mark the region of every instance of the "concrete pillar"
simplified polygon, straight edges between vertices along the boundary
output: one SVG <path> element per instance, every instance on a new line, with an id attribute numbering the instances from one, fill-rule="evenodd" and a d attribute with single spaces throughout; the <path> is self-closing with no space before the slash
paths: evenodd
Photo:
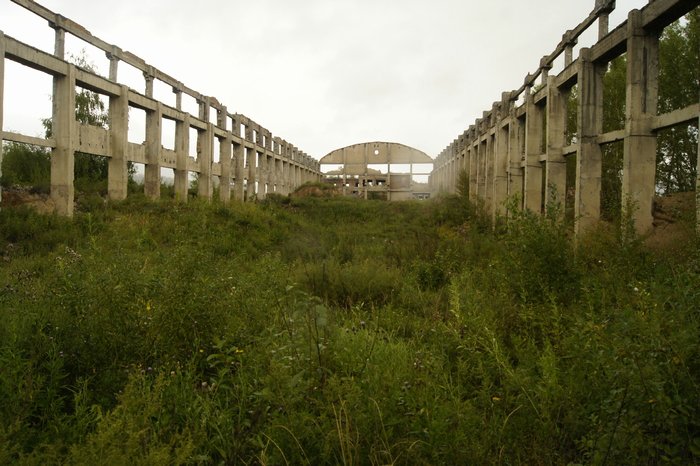
<path id="1" fill-rule="evenodd" d="M 226 132 L 226 137 L 220 139 L 220 157 L 221 173 L 219 187 L 220 200 L 225 204 L 229 202 L 231 198 L 232 158 L 232 137 L 230 132 Z M 217 119 L 217 125 L 221 128 L 226 129 L 227 109 L 224 105 L 218 110 Z"/>
<path id="2" fill-rule="evenodd" d="M 526 145 L 525 147 L 526 123 L 526 118 L 517 119 L 517 153 L 515 156 L 515 166 L 518 185 L 513 187 L 517 189 L 516 194 L 520 199 L 518 207 L 521 211 L 525 209 L 524 201 L 525 195 L 525 166 L 524 168 L 526 157 L 525 153 Z"/>
<path id="3" fill-rule="evenodd" d="M 176 121 L 175 143 L 176 162 L 174 188 L 175 190 L 175 198 L 180 201 L 186 202 L 188 198 L 189 180 L 187 167 L 189 155 L 189 140 L 190 116 L 188 113 L 182 114 L 182 121 Z"/>
<path id="4" fill-rule="evenodd" d="M 74 155 L 77 144 L 76 136 L 77 130 L 77 123 L 75 117 L 75 65 L 68 65 L 67 72 L 65 76 L 55 76 L 54 81 L 53 110 L 52 131 L 57 146 L 52 150 L 51 163 L 51 197 L 54 203 L 56 214 L 72 217 L 74 200 Z"/>
<path id="5" fill-rule="evenodd" d="M 127 197 L 128 185 L 128 164 L 127 159 L 128 137 L 128 116 L 129 112 L 128 99 L 128 87 L 123 84 L 120 88 L 120 95 L 117 97 L 110 97 L 109 104 L 109 116 L 110 158 L 108 164 L 108 195 L 110 200 L 122 200 Z"/>
<path id="6" fill-rule="evenodd" d="M 256 162 L 257 154 L 256 150 L 248 147 L 246 148 L 247 158 L 247 199 L 251 201 L 256 194 L 255 186 L 256 180 Z"/>
<path id="7" fill-rule="evenodd" d="M 565 143 L 567 114 L 567 95 L 558 88 L 554 77 L 549 77 L 547 87 L 547 123 L 546 146 L 545 181 L 545 208 L 555 207 L 559 215 L 563 219 L 566 191 L 566 161 L 563 155 L 563 147 Z"/>
<path id="8" fill-rule="evenodd" d="M 504 204 L 508 196 L 508 172 L 509 164 L 510 124 L 504 126 L 499 122 L 496 129 L 495 146 L 494 177 L 492 201 L 493 207 L 491 213 L 494 225 L 497 217 L 505 214 L 505 210 Z M 503 103 L 502 112 L 506 112 L 507 106 L 509 101 L 504 99 Z"/>
<path id="9" fill-rule="evenodd" d="M 269 185 L 268 149 L 269 139 L 266 130 L 258 126 L 257 135 L 258 140 L 255 144 L 261 148 L 260 152 L 258 174 L 258 184 L 259 188 L 258 199 L 264 199 L 267 193 L 267 189 Z"/>
<path id="10" fill-rule="evenodd" d="M 111 52 L 106 52 L 106 56 L 110 63 L 109 70 L 109 79 L 114 82 L 118 82 L 118 66 L 119 62 L 118 53 L 118 49 L 115 46 Z"/>
<path id="11" fill-rule="evenodd" d="M 478 192 L 478 144 L 475 138 L 475 132 L 470 130 L 470 145 L 468 149 L 469 158 L 470 186 L 469 199 L 473 202 L 477 202 Z"/>
<path id="12" fill-rule="evenodd" d="M 162 131 L 162 104 L 158 101 L 156 105 L 156 110 L 148 111 L 146 117 L 146 161 L 144 183 L 144 192 L 146 196 L 152 199 L 156 199 L 160 198 L 160 159 Z"/>
<path id="13" fill-rule="evenodd" d="M 4 82 L 5 52 L 5 43 L 3 31 L 0 31 L 0 178 L 2 175 L 3 149 L 2 133 L 3 131 L 4 98 Z M 2 188 L 0 185 L 0 203 L 2 200 Z"/>
<path id="14" fill-rule="evenodd" d="M 484 195 L 484 204 L 487 212 L 490 212 L 495 207 L 493 201 L 494 180 L 495 160 L 495 141 L 494 136 L 490 135 L 490 129 L 488 127 L 485 145 L 485 155 L 484 188 L 483 197 Z"/>
<path id="15" fill-rule="evenodd" d="M 54 24 L 51 24 L 55 31 L 54 56 L 61 59 L 65 59 L 65 30 L 58 25 Z"/>
<path id="16" fill-rule="evenodd" d="M 204 199 L 211 200 L 213 192 L 213 178 L 212 174 L 213 152 L 214 127 L 213 123 L 209 122 L 205 130 L 198 130 L 197 146 L 199 167 L 198 190 L 198 196 Z M 207 110 L 208 113 L 208 105 Z"/>
<path id="17" fill-rule="evenodd" d="M 213 192 L 212 165 L 213 161 L 213 144 L 214 134 L 213 125 L 210 121 L 210 98 L 204 97 L 198 101 L 199 107 L 199 119 L 207 123 L 205 130 L 198 129 L 197 134 L 197 156 L 199 168 L 198 183 L 198 196 L 204 199 L 211 200 Z"/>
<path id="18" fill-rule="evenodd" d="M 575 233 L 579 235 L 594 226 L 600 218 L 601 198 L 602 152 L 597 140 L 598 136 L 602 131 L 603 115 L 603 77 L 606 66 L 593 63 L 590 58 L 590 49 L 584 48 L 580 50 L 579 63 L 578 84 L 579 88 L 578 123 L 580 142 L 577 156 L 575 206 Z"/>
<path id="19" fill-rule="evenodd" d="M 176 109 L 178 110 L 182 110 L 182 90 L 176 87 L 173 87 L 172 90 L 176 97 Z"/>
<path id="20" fill-rule="evenodd" d="M 234 145 L 235 176 L 234 193 L 234 199 L 238 201 L 243 201 L 245 196 L 244 191 L 245 167 L 244 168 L 245 151 L 245 147 L 242 143 Z"/>
<path id="21" fill-rule="evenodd" d="M 527 87 L 526 100 L 525 159 L 524 184 L 524 208 L 537 213 L 542 213 L 542 183 L 543 169 L 540 160 L 542 153 L 544 110 L 539 106 L 535 104 L 531 88 Z"/>
<path id="22" fill-rule="evenodd" d="M 598 40 L 601 40 L 604 36 L 608 34 L 609 30 L 609 15 L 615 8 L 616 4 L 616 0 L 596 0 L 595 7 L 598 12 L 598 24 L 599 28 L 598 35 Z"/>
<path id="23" fill-rule="evenodd" d="M 147 71 L 143 73 L 143 74 L 145 81 L 145 95 L 150 98 L 153 98 L 154 82 L 154 77 L 151 72 Z"/>
<path id="24" fill-rule="evenodd" d="M 634 9 L 628 16 L 626 118 L 624 146 L 622 192 L 623 212 L 631 214 L 636 231 L 642 234 L 648 232 L 653 227 L 653 200 L 655 192 L 656 157 L 656 136 L 652 130 L 652 119 L 656 114 L 658 95 L 658 61 L 659 41 L 658 34 L 646 32 L 642 26 L 642 16 L 640 11 Z"/>
<path id="25" fill-rule="evenodd" d="M 221 174 L 219 180 L 219 199 L 225 204 L 230 203 L 232 190 L 231 190 L 233 166 L 232 163 L 232 140 L 230 136 L 219 138 L 220 147 L 219 160 L 220 160 Z"/>

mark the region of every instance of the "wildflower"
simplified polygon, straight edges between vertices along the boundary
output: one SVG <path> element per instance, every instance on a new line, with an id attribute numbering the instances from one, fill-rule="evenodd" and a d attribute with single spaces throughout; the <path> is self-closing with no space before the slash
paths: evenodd
<path id="1" fill-rule="evenodd" d="M 492 396 L 492 401 L 497 402 L 501 401 L 501 398 L 497 396 Z"/>

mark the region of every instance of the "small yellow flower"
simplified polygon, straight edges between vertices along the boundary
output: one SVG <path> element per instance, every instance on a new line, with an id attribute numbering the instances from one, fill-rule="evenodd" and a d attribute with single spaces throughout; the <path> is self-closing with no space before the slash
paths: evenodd
<path id="1" fill-rule="evenodd" d="M 497 396 L 493 396 L 492 399 L 492 401 L 496 402 L 501 401 L 501 398 Z"/>

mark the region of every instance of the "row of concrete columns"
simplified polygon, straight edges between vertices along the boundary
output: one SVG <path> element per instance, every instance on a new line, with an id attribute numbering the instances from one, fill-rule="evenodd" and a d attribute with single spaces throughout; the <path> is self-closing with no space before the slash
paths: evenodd
<path id="1" fill-rule="evenodd" d="M 537 76 L 528 75 L 521 90 L 508 93 L 437 157 L 430 182 L 433 192 L 456 192 L 461 171 L 469 182 L 469 197 L 484 203 L 494 220 L 499 215 L 506 215 L 506 200 L 513 199 L 518 208 L 544 213 L 546 205 L 563 204 L 567 190 L 575 190 L 574 209 L 575 232 L 579 233 L 594 226 L 601 216 L 602 145 L 622 141 L 624 148 L 622 180 L 622 210 L 631 217 L 638 232 L 643 233 L 652 228 L 656 162 L 656 131 L 672 124 L 690 123 L 699 119 L 698 106 L 693 106 L 673 114 L 657 116 L 659 35 L 661 28 L 699 2 L 656 1 L 652 10 L 631 11 L 625 26 L 608 35 L 608 7 L 593 11 L 599 22 L 599 42 L 591 48 L 582 48 L 575 63 L 571 52 L 576 39 L 566 35 L 559 49 L 565 54 L 566 68 L 557 76 L 548 76 L 554 56 L 544 57 L 539 70 L 543 85 L 535 92 L 533 85 Z M 603 78 L 609 61 L 627 50 L 626 114 L 624 130 L 603 133 Z M 567 146 L 567 103 L 571 88 L 578 83 L 577 138 Z M 576 186 L 567 186 L 566 159 L 576 155 Z M 524 92 L 524 103 L 516 107 L 516 100 Z M 685 10 L 677 8 L 679 3 L 685 3 Z M 677 17 L 667 17 L 672 10 Z"/>
<path id="2" fill-rule="evenodd" d="M 51 196 L 57 213 L 69 216 L 73 214 L 74 196 L 74 158 L 76 151 L 108 158 L 108 197 L 119 201 L 127 196 L 129 161 L 144 164 L 144 193 L 151 198 L 160 198 L 162 168 L 174 169 L 174 192 L 179 200 L 187 200 L 191 172 L 197 174 L 198 196 L 211 200 L 216 178 L 219 182 L 219 196 L 222 201 L 262 198 L 271 193 L 288 194 L 303 183 L 320 181 L 320 164 L 313 158 L 243 115 L 228 113 L 227 108 L 214 99 L 195 92 L 132 55 L 101 41 L 70 21 L 55 14 L 49 25 L 55 29 L 55 44 L 53 56 L 0 33 L 0 134 L 4 140 L 40 145 L 51 149 Z M 53 76 L 52 138 L 44 139 L 3 131 L 4 59 L 9 59 Z M 65 62 L 65 32 L 72 33 L 105 51 L 110 62 L 109 79 L 95 75 Z M 104 129 L 80 124 L 75 117 L 76 85 L 109 97 L 109 129 Z M 143 70 L 146 91 L 142 94 L 118 82 L 119 62 L 123 59 Z M 145 142 L 141 145 L 128 142 L 130 106 L 146 112 Z M 176 103 L 174 108 L 153 98 L 153 83 L 156 78 L 172 85 Z M 174 150 L 165 149 L 162 144 L 162 127 L 164 117 L 175 122 L 175 139 Z M 182 93 L 195 97 L 199 105 L 199 114 L 194 116 L 182 110 Z M 52 13 L 32 2 L 21 1 L 22 5 L 37 13 L 51 18 Z M 196 129 L 196 158 L 190 156 L 190 129 Z M 219 162 L 214 162 L 215 138 L 219 147 Z M 217 113 L 216 122 L 210 121 L 211 108 Z M 0 162 L 3 156 L 0 143 Z"/>

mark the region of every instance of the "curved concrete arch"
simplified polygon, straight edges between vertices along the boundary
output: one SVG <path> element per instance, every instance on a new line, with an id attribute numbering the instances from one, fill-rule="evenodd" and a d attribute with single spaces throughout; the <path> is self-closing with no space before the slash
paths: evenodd
<path id="1" fill-rule="evenodd" d="M 420 166 L 429 165 L 432 171 L 434 160 L 425 153 L 417 149 L 398 143 L 376 141 L 356 144 L 334 150 L 319 160 L 319 165 L 340 165 L 339 169 L 331 170 L 325 174 L 324 181 L 340 188 L 343 194 L 367 198 L 371 195 L 390 200 L 422 199 L 429 196 L 428 185 L 424 183 L 414 181 L 414 175 L 429 174 L 429 172 L 421 173 Z M 392 166 L 398 166 L 405 170 L 408 165 L 408 172 L 392 172 Z M 419 165 L 419 172 L 414 172 L 414 165 Z M 381 166 L 386 167 L 381 171 L 376 168 Z"/>
<path id="2" fill-rule="evenodd" d="M 376 164 L 431 164 L 435 161 L 425 153 L 417 149 L 398 143 L 376 141 L 356 144 L 337 149 L 329 153 L 320 160 L 320 164 L 336 164 L 353 165 Z"/>

